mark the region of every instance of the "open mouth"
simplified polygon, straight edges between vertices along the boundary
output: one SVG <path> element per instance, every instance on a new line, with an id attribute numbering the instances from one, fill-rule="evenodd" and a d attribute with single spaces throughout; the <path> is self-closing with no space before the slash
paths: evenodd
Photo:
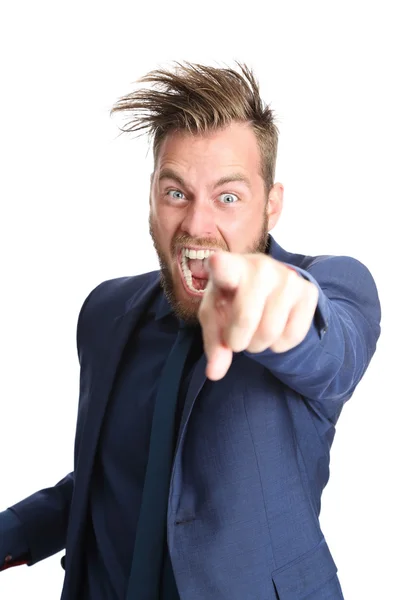
<path id="1" fill-rule="evenodd" d="M 192 294 L 201 295 L 204 293 L 208 280 L 208 273 L 204 265 L 204 260 L 214 253 L 216 250 L 205 249 L 195 250 L 191 248 L 182 248 L 179 260 L 183 279 L 186 289 Z"/>

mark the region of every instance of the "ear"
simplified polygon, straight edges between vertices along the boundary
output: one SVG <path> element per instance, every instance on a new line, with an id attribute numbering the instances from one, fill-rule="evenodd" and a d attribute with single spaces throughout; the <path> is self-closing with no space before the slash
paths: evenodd
<path id="1" fill-rule="evenodd" d="M 268 215 L 268 230 L 272 229 L 277 223 L 279 219 L 282 212 L 283 206 L 283 200 L 284 188 L 283 184 L 277 182 L 271 187 L 268 197 L 267 209 Z"/>

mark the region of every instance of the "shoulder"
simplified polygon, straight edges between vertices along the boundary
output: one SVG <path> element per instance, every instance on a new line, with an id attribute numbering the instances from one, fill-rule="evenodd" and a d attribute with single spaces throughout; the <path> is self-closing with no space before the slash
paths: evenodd
<path id="1" fill-rule="evenodd" d="M 270 255 L 274 258 L 282 262 L 292 266 L 301 271 L 314 277 L 322 288 L 325 286 L 332 288 L 336 283 L 341 286 L 345 285 L 360 286 L 368 292 L 366 293 L 376 294 L 376 287 L 373 275 L 366 265 L 355 257 L 344 255 L 308 255 L 286 251 L 271 237 Z"/>
<path id="2" fill-rule="evenodd" d="M 159 271 L 154 271 L 134 276 L 123 277 L 107 280 L 101 283 L 92 290 L 85 300 L 81 310 L 88 308 L 92 311 L 101 310 L 105 310 L 113 312 L 117 316 L 125 311 L 129 306 L 129 302 L 137 296 L 144 294 L 159 281 Z"/>
<path id="3" fill-rule="evenodd" d="M 104 331 L 114 323 L 115 319 L 127 312 L 128 310 L 136 304 L 145 303 L 145 299 L 150 296 L 152 291 L 156 292 L 158 288 L 160 271 L 153 271 L 151 272 L 133 276 L 123 277 L 107 280 L 96 286 L 89 294 L 84 301 L 79 314 L 77 328 L 77 341 L 79 349 L 81 339 L 86 337 L 89 333 Z"/>
<path id="4" fill-rule="evenodd" d="M 381 317 L 380 300 L 375 280 L 369 268 L 361 261 L 354 257 L 346 255 L 308 255 L 286 251 L 271 236 L 270 253 L 272 257 L 290 266 L 294 267 L 296 271 L 306 279 L 315 284 L 320 289 L 320 300 L 323 296 L 326 302 L 335 302 L 335 306 L 340 306 L 348 311 L 355 312 L 361 312 L 366 319 L 376 327 Z"/>
<path id="5" fill-rule="evenodd" d="M 369 268 L 362 262 L 354 257 L 345 255 L 321 255 L 317 256 L 303 256 L 295 264 L 313 277 L 322 289 L 326 292 L 329 297 L 334 298 L 339 295 L 341 290 L 347 289 L 351 290 L 355 293 L 361 293 L 367 296 L 378 298 L 378 292 L 375 280 Z"/>

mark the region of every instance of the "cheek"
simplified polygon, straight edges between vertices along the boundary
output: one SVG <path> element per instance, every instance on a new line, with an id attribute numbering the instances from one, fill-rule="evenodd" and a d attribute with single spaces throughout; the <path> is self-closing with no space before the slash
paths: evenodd
<path id="1" fill-rule="evenodd" d="M 172 239 L 175 231 L 175 224 L 172 215 L 168 214 L 164 211 L 158 209 L 157 211 L 153 211 L 151 217 L 151 221 L 154 234 L 157 239 L 158 243 L 162 248 L 164 252 L 170 252 Z"/>
<path id="2" fill-rule="evenodd" d="M 220 229 L 225 231 L 226 235 L 231 239 L 233 239 L 237 242 L 241 240 L 241 238 L 247 237 L 254 228 L 255 224 L 254 217 L 243 211 L 241 212 L 237 211 L 237 213 L 233 215 L 229 215 L 227 219 L 220 219 Z"/>
<path id="3" fill-rule="evenodd" d="M 261 234 L 263 225 L 262 218 L 259 213 L 248 212 L 244 212 L 235 218 L 221 224 L 219 229 L 230 250 L 234 252 L 243 252 L 248 250 L 248 249 Z"/>

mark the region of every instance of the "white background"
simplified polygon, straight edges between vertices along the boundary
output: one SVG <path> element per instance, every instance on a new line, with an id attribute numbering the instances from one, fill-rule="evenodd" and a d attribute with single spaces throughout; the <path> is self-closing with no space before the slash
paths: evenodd
<path id="1" fill-rule="evenodd" d="M 398 262 L 394 245 L 398 241 L 399 149 L 398 30 L 394 2 L 228 2 L 102 2 L 64 2 L 5 2 L 0 19 L 1 68 L 0 121 L 1 173 L 1 318 L 0 437 L 1 469 L 0 511 L 41 488 L 53 485 L 71 470 L 78 394 L 78 365 L 75 342 L 76 320 L 82 302 L 93 287 L 105 279 L 152 270 L 158 266 L 147 230 L 148 191 L 151 163 L 147 140 L 118 136 L 117 119 L 108 116 L 115 99 L 135 89 L 132 82 L 149 71 L 177 59 L 233 66 L 234 58 L 248 63 L 259 77 L 263 97 L 276 112 L 280 138 L 276 179 L 285 185 L 285 208 L 273 235 L 285 249 L 297 253 L 352 255 L 367 265 L 376 280 L 382 304 L 382 334 L 369 369 L 342 413 L 332 451 L 331 479 L 323 495 L 322 527 L 337 565 L 346 600 L 400 599 L 398 576 L 399 505 L 398 484 L 399 371 Z M 37 597 L 46 600 L 59 599 L 63 578 L 59 554 L 30 568 L 10 569 L 0 575 L 0 597 L 9 600 Z"/>

